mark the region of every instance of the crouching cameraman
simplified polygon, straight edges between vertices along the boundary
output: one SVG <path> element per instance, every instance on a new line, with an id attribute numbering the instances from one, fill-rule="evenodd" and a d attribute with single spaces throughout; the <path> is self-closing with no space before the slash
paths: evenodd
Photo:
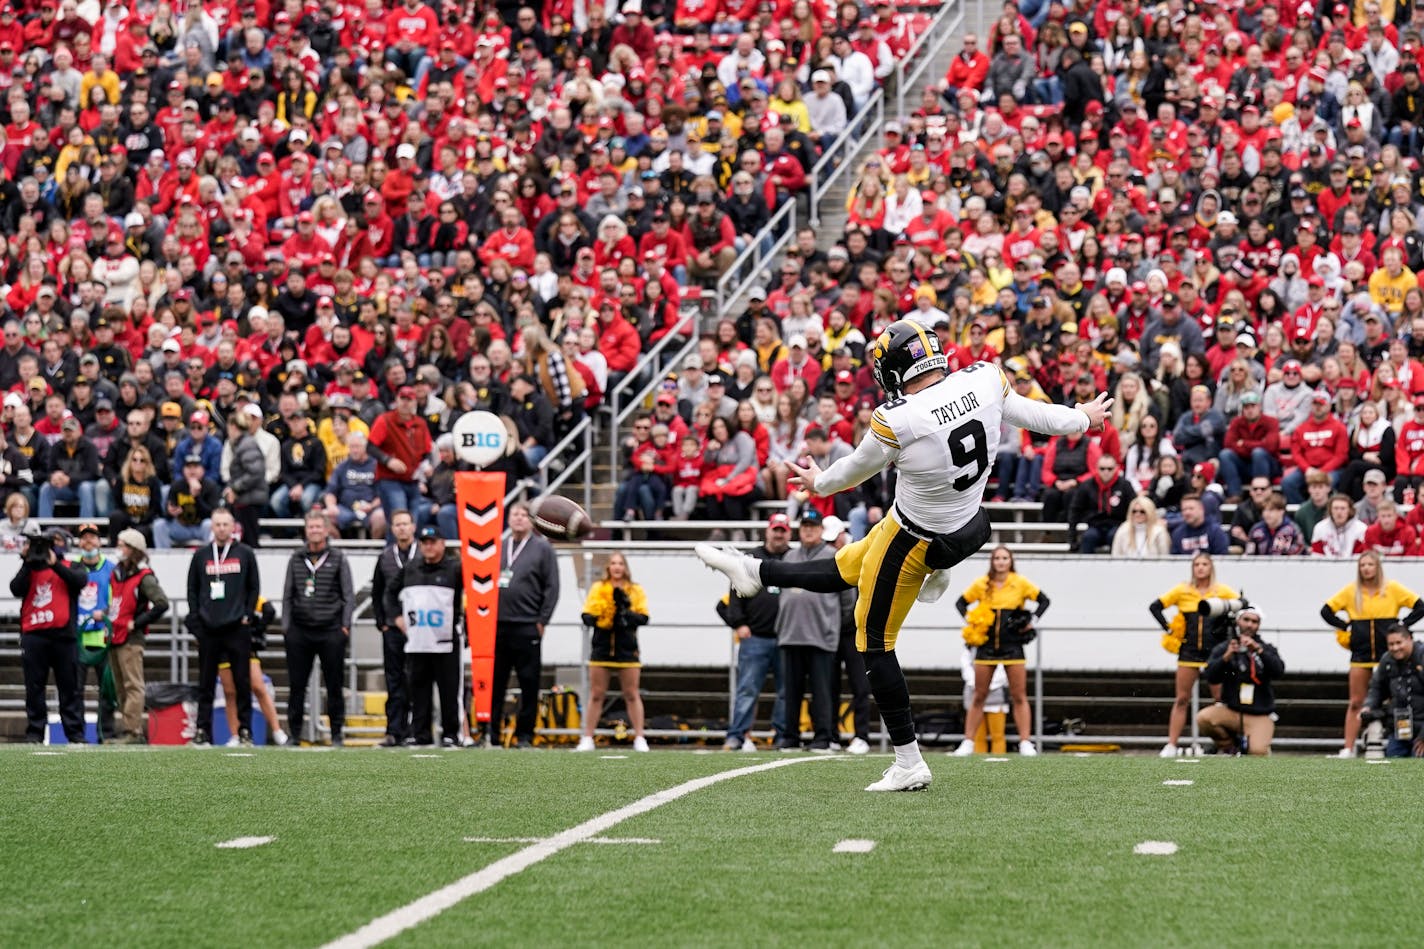
<path id="1" fill-rule="evenodd" d="M 1258 639 L 1263 616 L 1257 608 L 1247 605 L 1237 612 L 1232 636 L 1212 650 L 1204 672 L 1207 682 L 1221 685 L 1220 701 L 1201 711 L 1197 718 L 1198 727 L 1216 742 L 1219 751 L 1225 753 L 1237 752 L 1252 755 L 1269 755 L 1275 727 L 1273 681 L 1284 675 L 1285 667 L 1275 647 Z"/>
<path id="2" fill-rule="evenodd" d="M 1387 651 L 1373 671 L 1364 705 L 1360 715 L 1366 726 L 1367 748 L 1371 743 L 1371 733 L 1377 730 L 1375 723 L 1381 724 L 1388 736 L 1385 757 L 1424 757 L 1424 738 L 1417 729 L 1424 723 L 1424 643 L 1416 642 L 1407 626 L 1398 624 L 1391 627 L 1386 634 Z"/>

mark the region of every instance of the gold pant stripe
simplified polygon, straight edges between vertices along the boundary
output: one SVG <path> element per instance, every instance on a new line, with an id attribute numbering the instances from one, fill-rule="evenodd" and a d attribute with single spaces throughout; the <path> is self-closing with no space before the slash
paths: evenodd
<path id="1" fill-rule="evenodd" d="M 925 578 L 931 572 L 924 561 L 928 544 L 903 530 L 892 514 L 888 514 L 864 538 L 841 549 L 835 557 L 842 579 L 858 588 L 856 611 L 856 645 L 859 652 L 894 650 L 900 629 L 919 592 Z"/>

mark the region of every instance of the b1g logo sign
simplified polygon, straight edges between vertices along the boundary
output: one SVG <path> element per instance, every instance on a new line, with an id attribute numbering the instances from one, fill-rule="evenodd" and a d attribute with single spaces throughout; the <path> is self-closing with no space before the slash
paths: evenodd
<path id="1" fill-rule="evenodd" d="M 452 428 L 455 452 L 460 460 L 479 467 L 486 467 L 505 455 L 509 436 L 503 422 L 493 413 L 477 411 L 467 413 L 459 417 Z"/>
<path id="2" fill-rule="evenodd" d="M 440 609 L 429 609 L 425 610 L 415 609 L 407 612 L 407 623 L 413 626 L 423 626 L 439 628 L 444 627 L 446 622 L 445 618 L 446 612 Z"/>

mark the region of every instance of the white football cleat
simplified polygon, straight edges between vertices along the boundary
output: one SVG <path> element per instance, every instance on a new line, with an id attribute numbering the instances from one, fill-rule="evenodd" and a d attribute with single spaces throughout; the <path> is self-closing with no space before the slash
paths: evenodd
<path id="1" fill-rule="evenodd" d="M 926 577 L 917 598 L 918 602 L 929 603 L 936 603 L 949 588 L 950 575 L 948 570 L 935 570 Z"/>
<path id="2" fill-rule="evenodd" d="M 582 736 L 579 741 L 577 746 L 574 752 L 591 752 L 596 750 L 594 739 L 590 736 Z"/>
<path id="3" fill-rule="evenodd" d="M 969 739 L 964 739 L 954 751 L 949 753 L 953 757 L 967 757 L 972 756 L 975 752 L 975 748 L 973 740 Z"/>
<path id="4" fill-rule="evenodd" d="M 234 734 L 225 742 L 225 747 L 230 748 L 235 748 L 240 747 L 241 742 L 238 736 Z"/>
<path id="5" fill-rule="evenodd" d="M 865 790 L 871 792 L 894 791 L 912 791 L 926 789 L 932 781 L 932 775 L 926 763 L 922 761 L 908 768 L 893 764 L 885 770 L 881 779 L 867 786 Z"/>
<path id="6" fill-rule="evenodd" d="M 762 591 L 763 587 L 759 574 L 759 562 L 754 558 L 729 547 L 718 547 L 711 544 L 702 543 L 696 545 L 694 549 L 697 556 L 708 566 L 726 575 L 729 579 L 734 590 L 743 598 L 750 598 Z"/>
<path id="7" fill-rule="evenodd" d="M 1334 757 L 1341 759 L 1352 759 L 1357 756 L 1353 747 L 1344 747 Z"/>
<path id="8" fill-rule="evenodd" d="M 864 739 L 857 737 L 849 743 L 846 750 L 849 754 L 856 755 L 865 755 L 870 751 L 870 747 Z"/>
<path id="9" fill-rule="evenodd" d="M 640 736 L 634 738 L 633 747 L 634 752 L 649 752 L 650 750 L 649 746 L 645 738 Z"/>
<path id="10" fill-rule="evenodd" d="M 743 742 L 739 751 L 746 753 L 755 753 L 759 750 L 754 740 L 748 737 Z"/>
<path id="11" fill-rule="evenodd" d="M 1177 745 L 1169 742 L 1165 744 L 1159 753 L 1159 757 L 1164 758 L 1176 758 L 1180 753 Z"/>
<path id="12" fill-rule="evenodd" d="M 1038 756 L 1039 753 L 1034 743 L 1029 740 L 1024 740 L 1019 743 L 1018 752 L 1021 756 L 1029 757 Z"/>

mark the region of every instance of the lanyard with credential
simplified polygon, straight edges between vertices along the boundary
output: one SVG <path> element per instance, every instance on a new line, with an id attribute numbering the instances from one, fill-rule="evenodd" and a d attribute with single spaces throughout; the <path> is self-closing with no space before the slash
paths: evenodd
<path id="1" fill-rule="evenodd" d="M 225 600 L 226 594 L 226 582 L 222 574 L 222 566 L 232 546 L 232 541 L 227 542 L 220 554 L 215 540 L 212 545 L 214 564 L 213 570 L 214 578 L 210 580 L 210 600 L 215 601 Z"/>
<path id="2" fill-rule="evenodd" d="M 318 572 L 328 559 L 330 553 L 328 549 L 314 565 L 307 555 L 303 555 L 302 560 L 310 574 L 304 585 L 303 596 L 310 599 L 315 593 L 315 579 Z"/>
<path id="3" fill-rule="evenodd" d="M 525 537 L 516 547 L 512 536 L 509 541 L 509 556 L 500 573 L 499 584 L 500 589 L 508 588 L 512 580 L 513 570 L 515 563 L 532 537 Z"/>

